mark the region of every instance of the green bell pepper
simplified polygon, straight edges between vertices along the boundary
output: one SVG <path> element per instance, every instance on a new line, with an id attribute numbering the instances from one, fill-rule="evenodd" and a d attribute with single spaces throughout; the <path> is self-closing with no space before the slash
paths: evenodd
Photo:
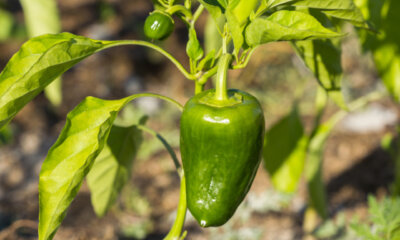
<path id="1" fill-rule="evenodd" d="M 261 157 L 265 126 L 262 108 L 256 98 L 247 93 L 231 89 L 227 91 L 229 101 L 215 101 L 215 89 L 211 89 L 195 96 L 186 103 L 181 118 L 181 130 L 180 143 L 183 167 L 186 179 L 187 204 L 190 211 L 202 227 L 222 225 L 228 221 L 244 198 L 249 190 L 259 165 Z"/>

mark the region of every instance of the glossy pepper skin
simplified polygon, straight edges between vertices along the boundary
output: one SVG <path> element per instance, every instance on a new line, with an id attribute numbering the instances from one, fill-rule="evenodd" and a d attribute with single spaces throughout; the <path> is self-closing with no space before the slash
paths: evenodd
<path id="1" fill-rule="evenodd" d="M 158 11 L 154 11 L 146 18 L 144 26 L 144 32 L 147 37 L 151 39 L 162 40 L 168 37 L 172 32 L 174 28 L 174 22 L 171 16 L 164 12 Z"/>
<path id="2" fill-rule="evenodd" d="M 248 192 L 254 178 L 260 162 L 265 128 L 264 118 L 262 109 L 256 98 L 247 93 L 232 89 L 228 90 L 228 96 L 232 98 L 234 96 L 241 99 L 241 103 L 231 104 L 224 106 L 216 106 L 212 100 L 215 90 L 211 89 L 195 96 L 188 101 L 184 107 L 181 119 L 181 128 L 180 145 L 183 165 L 186 181 L 187 202 L 189 210 L 202 227 L 219 226 L 227 222 L 231 217 Z"/>

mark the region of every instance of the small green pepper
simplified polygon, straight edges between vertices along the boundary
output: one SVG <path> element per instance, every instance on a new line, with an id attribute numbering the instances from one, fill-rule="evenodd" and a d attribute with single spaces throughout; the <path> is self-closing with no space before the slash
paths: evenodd
<path id="1" fill-rule="evenodd" d="M 181 118 L 181 132 L 180 143 L 184 173 L 186 180 L 187 203 L 190 211 L 202 227 L 219 226 L 227 222 L 231 217 L 248 192 L 254 178 L 260 162 L 265 128 L 263 112 L 261 107 L 256 98 L 247 93 L 237 90 L 230 89 L 227 93 L 230 100 L 220 103 L 215 100 L 215 89 L 211 89 L 195 96 L 186 103 Z"/>
<path id="2" fill-rule="evenodd" d="M 171 16 L 167 13 L 160 11 L 154 11 L 146 18 L 144 26 L 144 32 L 147 37 L 151 39 L 162 40 L 168 37 L 172 32 L 174 28 L 174 22 Z"/>

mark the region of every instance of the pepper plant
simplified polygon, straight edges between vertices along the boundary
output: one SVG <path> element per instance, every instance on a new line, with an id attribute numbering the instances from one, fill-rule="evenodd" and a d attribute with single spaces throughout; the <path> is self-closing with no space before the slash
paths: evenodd
<path id="1" fill-rule="evenodd" d="M 172 98 L 152 93 L 142 93 L 115 100 L 105 100 L 89 96 L 68 114 L 65 126 L 43 162 L 39 182 L 39 240 L 52 239 L 65 216 L 69 206 L 77 194 L 86 177 L 92 194 L 92 201 L 96 214 L 103 216 L 114 202 L 128 178 L 133 158 L 139 145 L 141 132 L 146 131 L 160 139 L 171 155 L 181 180 L 180 199 L 175 222 L 165 239 L 184 239 L 183 227 L 187 206 L 202 227 L 219 226 L 228 221 L 249 190 L 262 156 L 275 188 L 287 192 L 295 192 L 306 163 L 305 175 L 309 188 L 310 208 L 325 219 L 328 215 L 321 175 L 323 145 L 334 124 L 344 116 L 347 110 L 352 110 L 381 95 L 373 94 L 347 105 L 341 90 L 342 73 L 341 64 L 341 41 L 347 34 L 341 31 L 344 22 L 352 24 L 360 31 L 365 47 L 373 51 L 378 68 L 390 93 L 398 101 L 400 90 L 399 51 L 391 52 L 400 42 L 398 35 L 385 22 L 393 23 L 400 18 L 391 9 L 400 9 L 398 0 L 370 0 L 356 1 L 361 10 L 350 0 L 203 0 L 195 1 L 153 0 L 155 11 L 149 14 L 144 25 L 144 31 L 149 40 L 96 40 L 68 33 L 42 35 L 28 40 L 10 60 L 0 75 L 0 129 L 8 124 L 23 107 L 63 73 L 89 56 L 103 50 L 118 46 L 138 45 L 157 51 L 169 59 L 194 86 L 194 96 L 183 106 Z M 320 86 L 317 96 L 315 126 L 310 135 L 305 134 L 296 108 L 264 134 L 264 115 L 260 104 L 255 97 L 241 90 L 228 89 L 228 70 L 245 68 L 257 48 L 261 45 L 277 41 L 290 41 L 296 52 L 315 76 Z M 117 126 L 114 122 L 121 109 L 130 102 L 142 97 L 154 97 L 167 101 L 183 111 L 181 121 L 181 148 L 183 168 L 174 152 L 165 139 L 142 122 L 128 126 Z M 167 38 L 173 30 L 175 21 L 183 21 L 188 31 L 186 50 L 190 68 L 186 69 L 175 57 L 158 45 L 158 41 Z M 205 51 L 197 37 L 196 20 L 207 11 L 214 21 L 213 27 L 218 33 L 214 49 Z M 327 122 L 320 122 L 328 97 L 343 109 Z M 372 35 L 378 30 L 366 23 L 362 10 L 368 19 L 379 18 L 386 34 L 378 39 Z M 215 89 L 204 90 L 204 86 L 215 75 Z M 370 5 L 378 5 L 382 11 L 376 15 L 370 10 L 377 11 Z M 389 51 L 391 59 L 383 59 Z M 278 134 L 287 138 L 275 138 Z"/>

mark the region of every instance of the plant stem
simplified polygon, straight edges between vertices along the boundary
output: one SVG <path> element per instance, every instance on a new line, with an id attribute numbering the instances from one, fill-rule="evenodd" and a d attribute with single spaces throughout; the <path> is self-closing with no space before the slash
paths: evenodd
<path id="1" fill-rule="evenodd" d="M 232 56 L 231 54 L 224 54 L 219 61 L 218 66 L 217 74 L 216 93 L 215 98 L 219 101 L 225 101 L 228 99 L 227 90 L 227 73 L 231 62 Z"/>
<path id="2" fill-rule="evenodd" d="M 177 215 L 174 223 L 171 229 L 168 234 L 164 239 L 165 240 L 178 240 L 183 239 L 181 236 L 182 230 L 184 223 L 186 215 L 187 208 L 186 193 L 186 187 L 185 178 L 183 170 L 181 170 L 180 173 L 181 180 L 180 193 L 180 197 L 177 210 Z"/>
<path id="3" fill-rule="evenodd" d="M 192 13 L 185 7 L 181 5 L 175 5 L 171 7 L 166 10 L 167 13 L 171 15 L 172 15 L 177 12 L 181 12 L 186 18 L 191 19 L 192 17 Z"/>
<path id="4" fill-rule="evenodd" d="M 137 128 L 146 132 L 152 135 L 158 139 L 159 139 L 161 143 L 162 143 L 169 153 L 172 159 L 177 170 L 178 172 L 181 168 L 181 166 L 177 157 L 173 149 L 168 143 L 165 139 L 164 137 L 163 137 L 158 133 L 152 129 L 144 125 L 138 125 Z"/>
<path id="5" fill-rule="evenodd" d="M 195 95 L 204 91 L 204 84 L 202 84 L 198 81 L 196 81 L 195 84 Z"/>
<path id="6" fill-rule="evenodd" d="M 204 7 L 201 3 L 200 5 L 197 9 L 193 15 L 192 20 L 192 24 L 194 24 L 197 20 L 201 14 L 204 9 Z"/>
<path id="7" fill-rule="evenodd" d="M 138 125 L 137 127 L 142 130 L 149 133 L 160 140 L 162 144 L 166 147 L 172 159 L 179 174 L 181 180 L 180 193 L 180 198 L 177 209 L 177 215 L 175 221 L 168 234 L 163 240 L 178 240 L 182 239 L 181 236 L 182 230 L 184 223 L 186 215 L 187 208 L 186 203 L 186 186 L 184 174 L 183 170 L 179 162 L 175 153 L 172 148 L 164 138 L 158 133 L 152 129 L 147 127 L 143 125 Z"/>
<path id="8" fill-rule="evenodd" d="M 192 80 L 196 80 L 196 76 L 193 76 L 195 75 L 189 73 L 178 60 L 174 58 L 171 54 L 165 51 L 165 50 L 158 46 L 149 42 L 137 40 L 123 40 L 115 42 L 110 41 L 109 46 L 106 47 L 108 48 L 117 46 L 130 45 L 135 45 L 147 47 L 157 51 L 169 59 L 178 69 L 187 79 Z"/>
<path id="9" fill-rule="evenodd" d="M 204 85 L 206 83 L 208 79 L 217 73 L 218 67 L 219 66 L 216 66 L 206 72 L 202 75 L 201 76 L 198 81 L 200 84 Z"/>
<path id="10" fill-rule="evenodd" d="M 323 114 L 325 111 L 328 101 L 328 96 L 326 91 L 320 86 L 318 86 L 315 101 L 316 115 L 314 119 L 314 124 L 313 129 L 310 136 L 312 138 L 318 129 L 321 123 L 321 119 Z"/>
<path id="11" fill-rule="evenodd" d="M 256 49 L 258 47 L 255 47 L 253 48 L 249 51 L 245 57 L 244 61 L 238 64 L 233 66 L 233 69 L 240 69 L 244 68 L 248 65 L 249 61 L 250 60 L 252 55 Z"/>

